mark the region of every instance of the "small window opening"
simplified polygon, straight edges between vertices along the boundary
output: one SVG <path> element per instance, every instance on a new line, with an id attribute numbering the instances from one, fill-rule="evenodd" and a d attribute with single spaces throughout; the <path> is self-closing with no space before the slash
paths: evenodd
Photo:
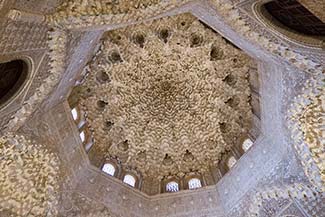
<path id="1" fill-rule="evenodd" d="M 74 120 L 77 120 L 78 116 L 78 113 L 76 108 L 73 108 L 71 111 L 72 115 Z"/>
<path id="2" fill-rule="evenodd" d="M 166 191 L 169 192 L 178 192 L 179 190 L 179 186 L 177 182 L 172 181 L 172 182 L 167 183 L 166 187 Z"/>
<path id="3" fill-rule="evenodd" d="M 82 142 L 85 142 L 85 133 L 83 130 L 79 135 Z"/>
<path id="4" fill-rule="evenodd" d="M 136 180 L 135 179 L 135 178 L 131 175 L 128 174 L 124 176 L 123 182 L 133 187 L 135 187 Z"/>
<path id="5" fill-rule="evenodd" d="M 253 144 L 252 140 L 248 138 L 249 139 L 247 139 L 243 142 L 242 147 L 245 152 L 249 150 L 252 146 Z"/>
<path id="6" fill-rule="evenodd" d="M 193 179 L 190 179 L 188 183 L 189 189 L 194 189 L 201 188 L 202 186 L 200 179 L 196 178 L 191 178 Z"/>
<path id="7" fill-rule="evenodd" d="M 238 161 L 232 156 L 228 159 L 228 161 L 227 165 L 230 170 L 236 163 Z"/>
<path id="8" fill-rule="evenodd" d="M 115 174 L 116 169 L 115 168 L 112 164 L 108 163 L 107 163 L 102 167 L 102 171 L 112 176 L 116 175 Z"/>

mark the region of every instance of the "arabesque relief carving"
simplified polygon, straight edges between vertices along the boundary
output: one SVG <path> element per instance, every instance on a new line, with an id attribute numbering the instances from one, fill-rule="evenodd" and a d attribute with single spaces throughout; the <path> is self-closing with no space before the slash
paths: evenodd
<path id="1" fill-rule="evenodd" d="M 106 34 L 101 48 L 89 66 L 89 75 L 84 84 L 79 89 L 81 96 L 80 102 L 87 113 L 87 120 L 94 133 L 96 155 L 110 154 L 121 158 L 123 163 L 138 168 L 144 176 L 160 178 L 172 174 L 182 176 L 190 171 L 208 172 L 209 168 L 217 165 L 223 153 L 239 142 L 239 138 L 246 135 L 249 129 L 251 119 L 250 92 L 248 80 L 248 66 L 251 59 L 234 47 L 226 42 L 223 38 L 204 26 L 196 19 L 190 15 L 181 15 L 176 17 L 163 19 L 152 23 L 110 32 Z"/>
<path id="2" fill-rule="evenodd" d="M 5 137 L 0 137 L 0 153 L 1 159 L 0 164 L 1 168 L 0 179 L 0 215 L 3 216 L 6 214 L 10 213 L 10 216 L 43 216 L 41 215 L 53 216 L 57 215 L 57 211 L 59 183 L 59 169 L 60 163 L 56 154 L 50 152 L 41 145 L 35 144 L 21 136 L 16 136 L 8 135 Z"/>
<path id="3" fill-rule="evenodd" d="M 249 58 L 240 51 L 228 44 L 218 35 L 203 27 L 196 18 L 186 15 L 181 15 L 109 32 L 105 36 L 101 48 L 89 65 L 89 73 L 84 84 L 79 88 L 81 108 L 87 112 L 87 120 L 96 142 L 91 151 L 99 153 L 104 160 L 114 154 L 127 166 L 133 167 L 147 178 L 160 179 L 164 176 L 182 176 L 192 170 L 206 172 L 212 166 L 216 166 L 222 154 L 238 143 L 237 138 L 246 134 L 250 126 L 251 115 L 249 102 L 250 94 L 246 75 Z M 311 210 L 319 208 L 314 216 L 322 214 L 319 204 L 324 204 L 319 194 L 324 194 L 324 143 L 323 139 L 324 105 L 324 67 L 313 56 L 287 45 L 280 37 L 271 38 L 256 30 L 247 18 L 241 15 L 240 8 L 227 0 L 198 1 L 196 6 L 205 4 L 207 12 L 215 11 L 216 21 L 231 28 L 242 43 L 250 43 L 283 66 L 294 67 L 306 75 L 306 86 L 288 111 L 286 127 L 291 128 L 292 144 L 282 144 L 294 146 L 306 176 L 310 183 L 304 182 L 284 183 L 280 186 L 267 186 L 257 191 L 250 208 L 244 207 L 250 217 L 259 214 L 263 200 L 289 198 L 295 200 L 304 200 Z M 72 78 L 63 77 L 68 61 L 67 54 L 68 30 L 96 31 L 119 24 L 139 23 L 191 1 L 119 1 L 107 5 L 112 1 L 80 0 L 64 2 L 53 14 L 36 16 L 31 13 L 15 9 L 6 15 L 11 19 L 10 28 L 4 28 L 3 35 L 18 39 L 12 43 L 19 52 L 29 52 L 33 43 L 39 43 L 42 49 L 49 49 L 49 70 L 45 79 L 39 79 L 41 84 L 22 105 L 17 112 L 10 114 L 1 129 L 15 133 L 25 124 L 37 108 L 56 91 L 59 81 Z M 0 140 L 1 166 L 3 170 L 0 175 L 0 216 L 56 216 L 59 184 L 59 158 L 44 148 L 18 136 L 9 135 Z M 121 211 L 128 215 L 129 207 L 135 206 L 158 215 L 169 210 L 175 216 L 180 214 L 186 205 L 193 207 L 208 208 L 203 215 L 214 216 L 216 209 L 224 211 L 226 204 L 212 202 L 203 189 L 191 192 L 192 196 L 205 195 L 189 202 L 185 196 L 172 198 L 167 194 L 159 198 L 143 197 L 148 204 L 137 204 L 138 192 L 106 176 L 104 182 L 96 182 L 100 188 L 87 182 L 95 190 L 86 192 L 109 208 L 111 200 L 104 200 L 103 185 L 113 183 L 115 188 L 105 195 L 116 193 L 115 202 L 127 201 Z M 38 39 L 38 33 L 33 40 L 21 43 L 29 26 L 15 28 L 15 22 L 21 22 L 27 17 L 30 23 L 46 23 L 49 27 L 48 47 L 44 46 L 46 39 Z M 68 162 L 84 184 L 84 179 L 94 180 L 99 176 L 105 176 L 99 172 L 96 177 L 84 168 L 87 164 L 77 165 L 77 158 Z M 111 216 L 109 209 L 85 212 L 90 216 Z M 12 45 L 5 42 L 1 53 L 6 54 Z M 73 156 L 80 150 L 76 148 L 66 155 Z M 48 30 L 44 27 L 35 30 L 43 32 Z M 9 1 L 0 1 L 0 8 Z M 65 153 L 68 145 L 61 147 Z M 210 193 L 218 195 L 214 188 Z M 55 128 L 55 123 L 48 126 Z M 295 95 L 301 90 L 296 90 Z"/>

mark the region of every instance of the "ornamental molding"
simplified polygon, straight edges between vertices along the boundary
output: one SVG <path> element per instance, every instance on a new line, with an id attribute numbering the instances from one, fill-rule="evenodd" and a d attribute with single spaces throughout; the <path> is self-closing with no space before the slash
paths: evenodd
<path id="1" fill-rule="evenodd" d="M 301 34 L 298 33 L 291 30 L 275 20 L 272 17 L 268 12 L 263 9 L 263 5 L 268 2 L 273 1 L 271 0 L 259 0 L 261 1 L 254 2 L 251 7 L 254 14 L 257 19 L 264 27 L 269 28 L 272 32 L 273 33 L 281 38 L 283 38 L 297 45 L 306 47 L 307 48 L 316 48 L 320 49 L 324 48 L 325 44 L 324 40 L 320 39 L 316 37 L 308 36 Z"/>
<path id="2" fill-rule="evenodd" d="M 23 84 L 22 85 L 14 95 L 6 102 L 0 106 L 0 112 L 5 110 L 6 108 L 10 107 L 10 105 L 18 99 L 20 104 L 21 104 L 24 102 L 25 96 L 31 85 L 32 81 L 35 76 L 36 72 L 35 68 L 35 64 L 32 58 L 32 57 L 24 55 L 16 55 L 13 57 L 5 58 L 1 57 L 6 61 L 0 61 L 3 62 L 8 62 L 16 60 L 22 60 L 26 63 L 27 67 L 27 76 Z"/>
<path id="3" fill-rule="evenodd" d="M 213 4 L 213 8 L 217 11 L 219 15 L 223 17 L 226 23 L 236 30 L 237 33 L 243 35 L 248 40 L 256 44 L 257 43 L 269 52 L 280 59 L 284 59 L 304 72 L 314 74 L 320 74 L 323 70 L 320 64 L 297 52 L 284 45 L 264 37 L 253 30 L 240 15 L 239 9 L 235 7 L 226 0 L 214 0 L 210 2 Z M 34 95 L 13 117 L 14 119 L 8 127 L 10 129 L 15 125 L 20 126 L 32 112 L 30 109 L 36 104 L 42 101 L 48 94 L 59 80 L 59 76 L 63 72 L 65 63 L 64 62 L 65 47 L 64 46 L 67 36 L 64 30 L 56 27 L 54 32 L 49 32 L 50 39 L 48 43 L 51 50 L 50 55 L 51 59 L 52 59 L 50 76 L 46 79 L 46 84 L 42 85 Z M 97 27 L 107 25 L 109 19 L 101 15 L 99 15 L 89 23 L 83 22 L 85 26 L 93 25 Z M 72 24 L 61 24 L 62 28 L 84 27 L 82 23 L 72 22 Z M 54 20 L 55 15 L 51 15 L 47 20 L 47 23 L 51 25 L 55 25 L 58 23 Z M 133 20 L 140 20 L 144 18 L 141 16 L 134 18 L 140 14 L 136 13 L 131 15 Z M 120 21 L 129 21 L 132 19 L 125 14 L 125 19 L 116 19 Z M 171 7 L 177 7 L 169 5 L 163 8 L 164 11 Z M 63 12 L 62 17 L 69 17 Z M 83 17 L 77 15 L 76 19 L 80 19 Z M 58 44 L 52 44 L 57 41 L 61 42 Z M 56 14 L 58 20 L 61 15 Z M 142 10 L 141 15 L 145 14 Z M 44 88 L 45 92 L 41 93 Z M 21 124 L 17 125 L 19 121 Z M 13 127 L 17 129 L 19 127 Z M 162 12 L 162 10 L 157 11 Z"/>
<path id="4" fill-rule="evenodd" d="M 261 35 L 252 29 L 240 15 L 239 9 L 233 6 L 229 1 L 221 0 L 212 0 L 213 7 L 225 21 L 229 25 L 239 34 L 243 35 L 247 40 L 255 44 L 258 44 L 274 56 L 286 62 L 295 66 L 302 71 L 314 77 L 306 84 L 306 88 L 300 96 L 296 98 L 293 104 L 293 109 L 289 113 L 288 117 L 293 119 L 293 127 L 292 134 L 297 135 L 294 139 L 296 150 L 302 161 L 307 175 L 316 187 L 317 191 L 324 188 L 323 164 L 319 164 L 323 158 L 312 154 L 311 148 L 318 147 L 314 150 L 319 151 L 324 144 L 311 141 L 307 138 L 304 138 L 304 134 L 308 134 L 310 125 L 315 123 L 306 116 L 301 115 L 305 109 L 312 110 L 315 104 L 317 110 L 323 106 L 321 94 L 324 94 L 324 70 L 321 64 L 295 51 L 279 42 L 273 41 Z M 57 21 L 49 16 L 48 23 L 64 27 L 61 29 L 56 27 L 53 32 L 49 32 L 50 39 L 48 42 L 50 48 L 51 68 L 49 75 L 45 82 L 14 116 L 12 116 L 13 119 L 6 128 L 10 131 L 16 131 L 27 119 L 35 109 L 49 94 L 60 80 L 60 76 L 64 70 L 65 63 L 65 59 L 67 35 L 64 29 L 69 28 L 83 28 L 82 24 L 75 21 L 71 24 Z M 94 25 L 105 26 L 112 17 L 105 17 L 99 16 L 91 22 L 85 22 L 88 27 Z M 309 174 L 308 168 L 317 168 L 318 174 Z M 119 16 L 116 22 L 125 20 L 130 21 L 130 17 Z M 134 13 L 133 19 L 141 20 L 141 16 L 137 17 L 138 13 Z M 4 2 L 0 1 L 0 9 Z M 83 17 L 78 17 L 79 21 L 81 21 Z M 316 128 L 317 132 L 322 128 Z M 281 194 L 282 190 L 276 194 Z M 85 17 L 86 21 L 89 18 Z M 292 193 L 295 194 L 295 189 Z M 298 196 L 303 195 L 299 193 Z"/>
<path id="5" fill-rule="evenodd" d="M 253 61 L 241 51 L 229 44 L 219 35 L 207 28 L 191 15 L 185 14 L 162 19 L 146 24 L 108 32 L 104 38 L 102 46 L 88 66 L 89 74 L 83 85 L 76 88 L 78 93 L 75 97 L 80 97 L 80 103 L 87 114 L 87 122 L 93 132 L 95 143 L 90 152 L 97 158 L 103 154 L 117 156 L 125 165 L 131 165 L 139 170 L 144 177 L 160 179 L 173 175 L 181 177 L 192 171 L 197 171 L 201 173 L 210 173 L 210 169 L 217 166 L 224 153 L 237 146 L 247 134 L 251 125 L 252 113 L 249 103 L 250 93 L 248 78 L 249 67 Z"/>
<path id="6" fill-rule="evenodd" d="M 325 98 L 324 100 L 325 86 L 325 77 L 324 74 L 313 77 L 307 81 L 302 93 L 296 97 L 288 112 L 288 126 L 291 130 L 291 133 L 294 144 L 293 144 L 303 166 L 305 174 L 309 179 L 311 183 L 321 191 L 325 192 L 325 151 L 324 128 L 321 123 L 324 123 L 324 116 L 325 110 L 324 106 Z"/>
<path id="7" fill-rule="evenodd" d="M 10 122 L 6 125 L 5 129 L 10 132 L 14 132 L 18 130 L 35 110 L 35 107 L 41 103 L 51 92 L 55 86 L 56 86 L 60 79 L 61 75 L 65 68 L 66 47 L 67 39 L 67 35 L 64 31 L 57 29 L 49 32 L 49 37 L 48 46 L 50 50 L 49 54 L 50 58 L 50 63 L 49 61 L 50 68 L 49 75 L 44 81 L 44 82 L 27 101 L 24 102 L 23 106 L 12 115 Z"/>
<path id="8" fill-rule="evenodd" d="M 1 182 L 0 185 L 1 190 L 0 195 L 0 212 L 3 214 L 8 213 L 12 213 L 12 216 L 40 216 L 45 214 L 51 216 L 56 216 L 58 213 L 58 201 L 59 197 L 58 192 L 59 188 L 60 162 L 58 157 L 56 154 L 52 153 L 44 147 L 28 140 L 23 136 L 17 135 L 7 134 L 3 137 L 0 137 L 0 155 L 4 158 L 0 162 L 2 170 L 0 177 Z"/>

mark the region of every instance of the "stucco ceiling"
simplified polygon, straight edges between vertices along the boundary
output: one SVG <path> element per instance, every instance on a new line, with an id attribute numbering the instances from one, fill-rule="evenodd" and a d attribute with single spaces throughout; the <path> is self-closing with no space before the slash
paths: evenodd
<path id="1" fill-rule="evenodd" d="M 85 82 L 74 91 L 81 97 L 79 102 L 83 110 L 87 112 L 87 119 L 88 125 L 92 131 L 95 143 L 89 153 L 103 160 L 109 157 L 116 157 L 125 165 L 130 166 L 140 172 L 144 178 L 148 177 L 161 179 L 165 176 L 173 175 L 180 176 L 193 171 L 201 173 L 208 172 L 211 167 L 217 166 L 223 154 L 247 135 L 251 122 L 250 90 L 248 79 L 248 72 L 251 59 L 240 50 L 233 46 L 216 33 L 189 14 L 185 14 L 166 18 L 143 24 L 107 32 L 103 37 L 102 44 L 89 66 L 89 73 L 86 77 Z"/>

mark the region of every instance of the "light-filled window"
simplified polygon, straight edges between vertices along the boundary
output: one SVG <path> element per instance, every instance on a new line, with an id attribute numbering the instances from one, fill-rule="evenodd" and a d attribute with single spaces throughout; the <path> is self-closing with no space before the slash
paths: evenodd
<path id="1" fill-rule="evenodd" d="M 238 161 L 232 156 L 228 159 L 227 165 L 230 170 L 236 163 Z"/>
<path id="2" fill-rule="evenodd" d="M 114 176 L 116 170 L 114 166 L 112 165 L 113 164 L 108 163 L 104 164 L 104 166 L 102 167 L 102 171 L 112 176 Z"/>
<path id="3" fill-rule="evenodd" d="M 168 183 L 167 183 L 166 187 L 166 191 L 169 192 L 178 192 L 179 190 L 179 186 L 177 182 L 173 181 Z"/>
<path id="4" fill-rule="evenodd" d="M 196 178 L 193 178 L 189 180 L 188 185 L 189 189 L 194 189 L 201 188 L 202 186 L 200 179 Z"/>
<path id="5" fill-rule="evenodd" d="M 73 108 L 71 111 L 74 121 L 75 120 L 79 119 L 78 118 L 78 112 L 76 108 Z"/>
<path id="6" fill-rule="evenodd" d="M 83 131 L 81 132 L 80 132 L 79 136 L 80 134 L 80 137 L 81 141 L 84 142 L 85 142 L 85 132 Z"/>
<path id="7" fill-rule="evenodd" d="M 124 176 L 123 182 L 133 187 L 135 187 L 136 180 L 135 179 L 135 178 L 131 175 L 128 174 Z"/>
<path id="8" fill-rule="evenodd" d="M 249 139 L 247 139 L 243 142 L 242 147 L 245 152 L 251 148 L 253 144 L 252 140 L 248 138 Z"/>

